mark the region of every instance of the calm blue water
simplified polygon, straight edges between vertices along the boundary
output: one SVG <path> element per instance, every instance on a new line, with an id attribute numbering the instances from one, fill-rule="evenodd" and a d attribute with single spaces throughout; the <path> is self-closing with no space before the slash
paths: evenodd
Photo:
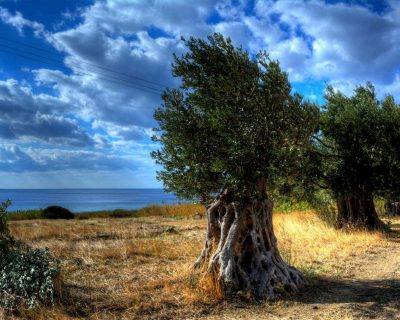
<path id="1" fill-rule="evenodd" d="M 152 204 L 171 204 L 180 202 L 173 194 L 165 193 L 162 189 L 0 189 L 0 202 L 9 199 L 13 202 L 8 211 L 45 208 L 50 205 L 59 205 L 76 212 L 119 209 L 137 209 Z"/>

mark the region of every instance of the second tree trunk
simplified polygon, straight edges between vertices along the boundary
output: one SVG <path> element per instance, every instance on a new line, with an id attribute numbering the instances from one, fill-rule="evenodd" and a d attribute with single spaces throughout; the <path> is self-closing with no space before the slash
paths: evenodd
<path id="1" fill-rule="evenodd" d="M 384 225 L 382 221 L 380 220 L 376 211 L 372 195 L 367 193 L 363 195 L 354 196 L 352 195 L 341 196 L 337 198 L 337 207 L 338 211 L 337 222 L 338 227 L 343 228 L 362 228 L 372 230 L 381 229 Z"/>

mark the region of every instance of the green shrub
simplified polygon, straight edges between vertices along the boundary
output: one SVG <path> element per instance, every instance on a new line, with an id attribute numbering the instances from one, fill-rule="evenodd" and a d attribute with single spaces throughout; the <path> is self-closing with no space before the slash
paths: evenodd
<path id="1" fill-rule="evenodd" d="M 49 206 L 43 210 L 43 218 L 48 219 L 74 219 L 74 214 L 69 210 L 63 207 L 59 206 Z"/>
<path id="2" fill-rule="evenodd" d="M 0 253 L 0 307 L 8 309 L 13 309 L 22 304 L 31 309 L 41 303 L 46 305 L 53 304 L 56 296 L 59 279 L 59 268 L 58 263 L 51 255 L 47 249 L 34 249 L 20 245 L 22 244 L 13 244 L 12 248 L 3 253 Z"/>
<path id="3" fill-rule="evenodd" d="M 54 259 L 47 249 L 33 249 L 15 240 L 10 234 L 7 224 L 7 208 L 11 202 L 7 201 L 0 204 L 0 307 L 12 310 L 21 306 L 32 308 L 40 304 L 53 304 L 58 291 L 59 277 L 60 271 L 58 261 Z"/>

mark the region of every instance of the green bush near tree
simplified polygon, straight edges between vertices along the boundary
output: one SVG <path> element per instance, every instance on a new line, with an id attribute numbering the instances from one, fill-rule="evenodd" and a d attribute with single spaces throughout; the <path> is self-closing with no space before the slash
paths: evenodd
<path id="1" fill-rule="evenodd" d="M 7 223 L 7 208 L 10 204 L 10 201 L 5 201 L 0 206 L 0 307 L 9 310 L 13 310 L 19 307 L 23 306 L 29 309 L 37 306 L 40 304 L 49 305 L 53 304 L 58 293 L 60 285 L 60 271 L 58 261 L 51 255 L 47 249 L 34 249 L 14 239 L 10 234 Z"/>

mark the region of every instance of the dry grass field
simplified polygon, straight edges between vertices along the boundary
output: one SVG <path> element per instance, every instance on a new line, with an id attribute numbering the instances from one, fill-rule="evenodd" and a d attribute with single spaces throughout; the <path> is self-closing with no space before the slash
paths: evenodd
<path id="1" fill-rule="evenodd" d="M 161 215 L 158 210 L 148 210 L 136 218 L 108 219 L 103 218 L 65 221 L 36 220 L 11 222 L 11 229 L 14 236 L 36 247 L 48 247 L 61 263 L 64 286 L 59 303 L 55 307 L 22 312 L 19 316 L 8 316 L 8 318 L 43 319 L 231 319 L 399 319 L 400 311 L 400 246 L 394 237 L 377 233 L 337 231 L 325 224 L 311 211 L 284 213 L 274 213 L 274 226 L 281 252 L 285 259 L 303 271 L 309 284 L 301 293 L 276 302 L 255 303 L 243 301 L 221 301 L 210 289 L 205 280 L 192 273 L 191 266 L 202 247 L 206 223 L 205 219 L 195 214 L 203 209 L 199 206 L 165 207 Z"/>

